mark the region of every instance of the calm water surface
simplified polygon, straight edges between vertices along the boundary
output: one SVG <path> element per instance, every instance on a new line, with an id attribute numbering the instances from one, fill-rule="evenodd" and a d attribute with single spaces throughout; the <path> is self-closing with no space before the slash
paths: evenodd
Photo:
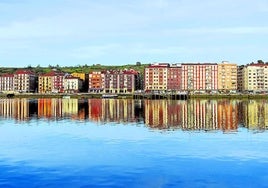
<path id="1" fill-rule="evenodd" d="M 91 99 L 87 100 L 69 99 L 0 99 L 0 187 L 141 187 L 268 187 L 268 136 L 267 132 L 268 122 L 268 101 L 264 100 L 195 100 L 181 101 L 155 100 Z"/>

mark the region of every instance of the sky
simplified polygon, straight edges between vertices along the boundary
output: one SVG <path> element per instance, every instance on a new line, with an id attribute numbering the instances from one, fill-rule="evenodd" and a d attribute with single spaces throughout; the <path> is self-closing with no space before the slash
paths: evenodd
<path id="1" fill-rule="evenodd" d="M 146 63 L 162 62 L 173 63 L 204 62 L 219 63 L 224 60 L 240 65 L 259 60 L 268 61 L 268 0 L 152 0 L 47 0 L 0 0 L 0 67 L 55 66 L 70 66 L 99 64 L 106 65 L 118 65 L 133 64 L 137 62 Z"/>

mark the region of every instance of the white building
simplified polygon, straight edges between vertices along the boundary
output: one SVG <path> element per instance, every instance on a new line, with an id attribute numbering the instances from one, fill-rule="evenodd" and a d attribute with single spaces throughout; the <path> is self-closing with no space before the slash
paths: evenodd
<path id="1" fill-rule="evenodd" d="M 71 76 L 72 75 L 69 75 L 65 76 L 65 77 L 63 81 L 64 92 L 67 93 L 75 93 L 79 92 L 82 88 L 83 81 L 80 78 Z"/>

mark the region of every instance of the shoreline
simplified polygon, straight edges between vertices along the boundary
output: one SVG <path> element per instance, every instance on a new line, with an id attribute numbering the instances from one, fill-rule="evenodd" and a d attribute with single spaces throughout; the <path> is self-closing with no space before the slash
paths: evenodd
<path id="1" fill-rule="evenodd" d="M 2 93 L 1 95 L 0 93 L 0 98 L 69 98 L 84 99 L 97 98 L 95 99 L 102 98 L 108 98 L 129 99 L 165 99 L 177 100 L 198 99 L 268 99 L 268 95 L 266 94 L 199 94 L 183 95 L 161 94 L 103 94 L 97 93 L 99 94 L 93 93 L 77 93 L 73 94 L 67 93 L 49 94 L 29 93 L 7 94 Z M 102 96 L 105 95 L 105 97 Z M 108 96 L 110 95 L 111 97 Z"/>

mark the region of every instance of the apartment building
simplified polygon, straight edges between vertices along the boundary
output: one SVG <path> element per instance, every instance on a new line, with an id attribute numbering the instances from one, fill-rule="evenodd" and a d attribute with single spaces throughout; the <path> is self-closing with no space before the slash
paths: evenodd
<path id="1" fill-rule="evenodd" d="M 82 86 L 83 82 L 80 78 L 72 76 L 73 75 L 66 75 L 64 78 L 63 82 L 64 92 L 67 93 L 77 93 L 81 91 L 82 90 Z"/>
<path id="2" fill-rule="evenodd" d="M 237 73 L 237 64 L 231 63 L 224 61 L 222 63 L 218 64 L 218 90 L 222 92 L 235 92 L 237 89 L 237 78 L 238 80 Z"/>
<path id="3" fill-rule="evenodd" d="M 218 68 L 217 63 L 182 63 L 182 90 L 184 91 L 197 92 L 195 91 L 202 92 L 209 92 L 218 90 Z"/>
<path id="4" fill-rule="evenodd" d="M 29 70 L 17 70 L 14 74 L 14 91 L 26 93 L 31 92 L 35 92 L 37 82 L 37 77 L 34 73 Z"/>
<path id="5" fill-rule="evenodd" d="M 38 80 L 38 92 L 41 93 L 62 93 L 64 90 L 63 81 L 65 74 L 65 73 L 55 71 L 51 71 L 51 72 L 39 75 Z"/>
<path id="6" fill-rule="evenodd" d="M 139 77 L 139 73 L 137 71 L 133 70 L 113 70 L 111 71 L 106 71 L 105 76 L 105 93 L 134 93 L 138 86 L 137 85 Z"/>
<path id="7" fill-rule="evenodd" d="M 3 92 L 9 92 L 14 91 L 14 75 L 12 74 L 4 74 L 0 75 L 0 91 Z"/>
<path id="8" fill-rule="evenodd" d="M 242 87 L 238 89 L 241 89 L 242 91 L 257 92 L 268 92 L 268 64 L 260 63 L 252 63 L 245 66 L 241 66 L 240 69 L 241 69 L 240 72 L 239 76 L 242 77 Z"/>
<path id="9" fill-rule="evenodd" d="M 182 65 L 180 64 L 171 64 L 169 68 L 168 67 L 168 72 L 167 89 L 169 91 L 181 91 L 182 82 L 181 78 L 182 80 Z"/>
<path id="10" fill-rule="evenodd" d="M 156 64 L 152 64 L 145 68 L 144 77 L 145 82 L 144 85 L 144 90 L 147 92 L 155 91 L 156 92 L 162 92 L 167 90 L 168 88 L 168 70 L 170 66 L 168 63 L 154 63 Z"/>
<path id="11" fill-rule="evenodd" d="M 79 73 L 75 72 L 70 74 L 74 77 L 77 77 L 81 79 L 83 84 L 82 83 L 82 87 L 81 91 L 84 92 L 88 92 L 89 80 L 89 74 L 83 73 Z"/>
<path id="12" fill-rule="evenodd" d="M 93 71 L 88 74 L 88 92 L 95 93 L 103 93 L 105 88 L 105 73 L 107 72 L 103 71 Z"/>

